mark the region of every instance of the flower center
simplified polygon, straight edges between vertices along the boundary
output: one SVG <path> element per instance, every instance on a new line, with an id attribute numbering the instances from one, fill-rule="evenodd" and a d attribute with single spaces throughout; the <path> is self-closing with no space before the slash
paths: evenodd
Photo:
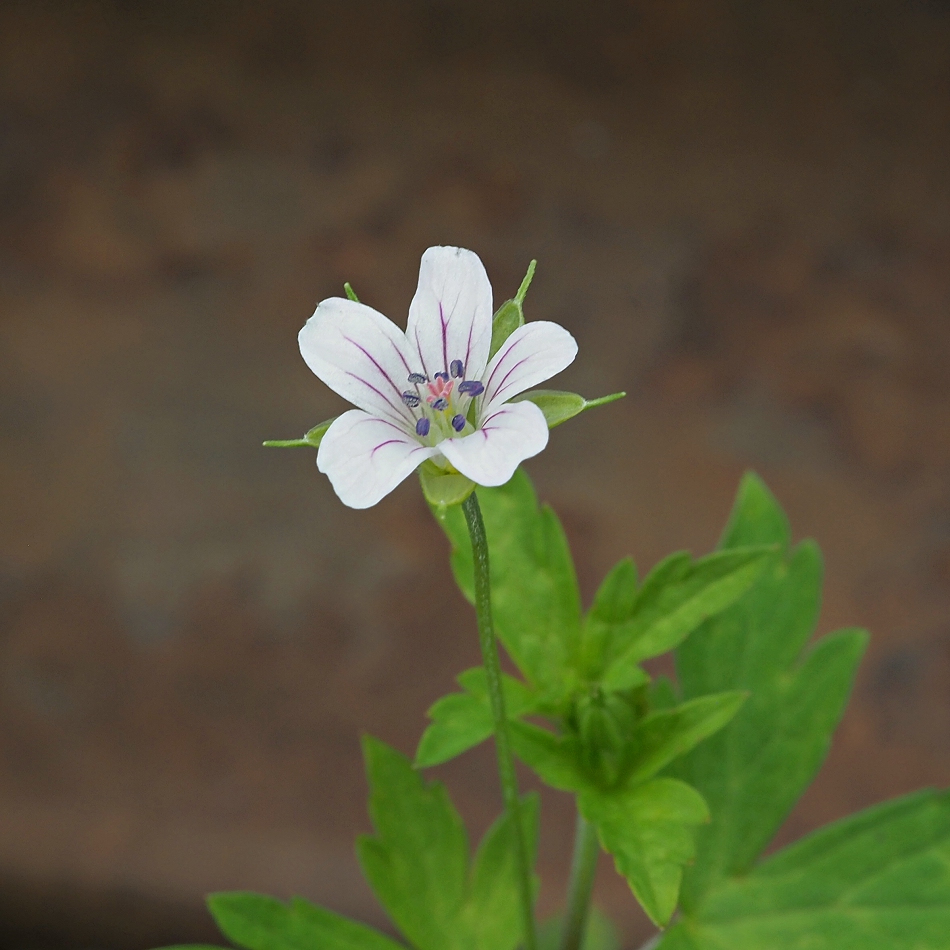
<path id="1" fill-rule="evenodd" d="M 474 428 L 467 418 L 472 400 L 485 391 L 481 381 L 465 379 L 465 366 L 461 360 L 451 360 L 448 370 L 436 373 L 431 379 L 423 373 L 410 373 L 407 379 L 412 388 L 402 393 L 403 402 L 412 412 L 415 419 L 415 433 L 426 444 L 433 444 L 447 438 L 453 438 L 471 432 Z"/>

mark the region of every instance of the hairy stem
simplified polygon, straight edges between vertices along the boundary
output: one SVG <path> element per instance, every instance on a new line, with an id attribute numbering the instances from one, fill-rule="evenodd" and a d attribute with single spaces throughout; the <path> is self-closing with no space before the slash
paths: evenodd
<path id="1" fill-rule="evenodd" d="M 503 692 L 498 649 L 492 620 L 488 547 L 484 524 L 476 495 L 474 491 L 462 504 L 472 543 L 474 568 L 475 603 L 480 643 L 487 679 L 493 717 L 498 763 L 505 808 L 512 821 L 515 836 L 523 926 L 523 950 L 536 950 L 536 943 L 532 888 L 532 872 L 522 821 L 519 795 L 510 742 Z"/>
<path id="2" fill-rule="evenodd" d="M 589 911 L 591 895 L 596 871 L 599 852 L 599 843 L 595 827 L 584 818 L 578 810 L 573 854 L 568 891 L 568 902 L 563 932 L 561 937 L 560 950 L 578 950 L 582 947 Z"/>

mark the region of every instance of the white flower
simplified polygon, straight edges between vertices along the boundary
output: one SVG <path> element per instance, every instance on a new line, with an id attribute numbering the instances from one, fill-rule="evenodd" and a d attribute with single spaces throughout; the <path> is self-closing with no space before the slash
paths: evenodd
<path id="1" fill-rule="evenodd" d="M 411 303 L 406 333 L 380 313 L 363 304 L 340 297 L 322 301 L 298 335 L 299 347 L 308 366 L 326 385 L 359 408 L 345 412 L 330 425 L 318 449 L 317 463 L 344 504 L 357 509 L 373 506 L 428 459 L 449 471 L 455 470 L 482 486 L 497 486 L 509 481 L 520 462 L 541 452 L 548 442 L 548 427 L 541 409 L 529 401 L 509 401 L 559 372 L 572 363 L 578 348 L 570 333 L 555 323 L 538 321 L 525 324 L 512 333 L 489 362 L 492 327 L 492 289 L 479 256 L 462 248 L 432 247 L 422 257 L 418 287 Z"/>

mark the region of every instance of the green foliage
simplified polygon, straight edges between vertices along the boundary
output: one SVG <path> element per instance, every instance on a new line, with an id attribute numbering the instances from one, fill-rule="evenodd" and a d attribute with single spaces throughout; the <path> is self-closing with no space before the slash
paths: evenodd
<path id="1" fill-rule="evenodd" d="M 363 871 L 382 905 L 407 939 L 420 950 L 512 950 L 520 936 L 520 924 L 513 829 L 507 815 L 498 820 L 486 835 L 470 868 L 468 842 L 464 826 L 441 783 L 426 784 L 405 757 L 376 739 L 364 739 L 364 752 L 371 789 L 370 811 L 377 836 L 358 839 L 358 853 Z M 536 848 L 538 804 L 536 795 L 524 799 L 525 832 L 532 854 Z"/>
<path id="2" fill-rule="evenodd" d="M 616 929 L 608 917 L 593 906 L 588 915 L 586 930 L 580 950 L 621 950 L 621 942 Z M 546 920 L 538 929 L 538 950 L 560 950 L 563 921 L 560 915 Z"/>
<path id="3" fill-rule="evenodd" d="M 727 607 L 749 588 L 769 561 L 773 551 L 767 547 L 753 547 L 713 554 L 695 561 L 685 552 L 673 554 L 652 570 L 634 597 L 627 615 L 616 617 L 607 625 L 593 610 L 593 634 L 602 645 L 599 651 L 585 651 L 589 663 L 595 656 L 602 668 L 596 672 L 606 688 L 626 688 L 631 669 L 643 660 L 665 653 L 680 643 L 706 619 Z"/>
<path id="4" fill-rule="evenodd" d="M 292 447 L 300 447 L 318 449 L 326 432 L 337 417 L 333 417 L 317 425 L 308 431 L 302 439 L 284 440 L 269 440 L 262 443 L 264 447 L 279 447 L 283 448 Z"/>
<path id="5" fill-rule="evenodd" d="M 236 944 L 249 950 L 371 950 L 398 950 L 400 945 L 375 930 L 315 906 L 300 898 L 293 898 L 288 905 L 267 896 L 247 892 L 213 894 L 208 898 L 208 906 L 221 931 Z"/>
<path id="6" fill-rule="evenodd" d="M 573 662 L 580 636 L 581 610 L 579 590 L 569 549 L 560 522 L 548 506 L 539 507 L 528 477 L 520 468 L 506 485 L 493 489 L 480 489 L 478 495 L 490 548 L 492 607 L 497 635 L 531 686 L 552 702 L 562 701 L 577 681 Z M 452 543 L 451 564 L 463 594 L 474 603 L 474 587 L 471 543 L 462 511 L 458 506 L 434 511 Z"/>
<path id="7" fill-rule="evenodd" d="M 867 641 L 864 632 L 851 630 L 828 636 L 808 652 L 804 649 L 814 630 L 820 598 L 821 568 L 817 547 L 807 542 L 790 551 L 788 523 L 773 497 L 755 476 L 745 477 L 722 545 L 723 551 L 755 544 L 780 544 L 782 556 L 773 559 L 753 587 L 736 604 L 705 623 L 676 650 L 677 672 L 684 700 L 734 688 L 750 692 L 749 700 L 730 725 L 672 766 L 669 773 L 694 785 L 708 802 L 713 821 L 700 831 L 696 861 L 684 879 L 683 908 L 689 913 L 699 906 L 707 892 L 723 879 L 749 870 L 822 763 L 849 693 L 855 668 Z"/>
<path id="8" fill-rule="evenodd" d="M 675 910 L 683 867 L 694 856 L 694 829 L 709 818 L 708 810 L 700 794 L 684 782 L 668 778 L 658 778 L 631 788 L 606 792 L 590 788 L 584 789 L 578 798 L 578 807 L 586 819 L 596 826 L 602 846 L 613 855 L 618 872 L 624 876 L 646 912 L 655 923 L 665 926 Z"/>
<path id="9" fill-rule="evenodd" d="M 897 950 L 946 950 L 950 945 L 950 794 L 925 791 L 879 805 L 821 829 L 775 855 L 747 875 L 722 884 L 710 892 L 699 911 L 673 927 L 660 943 L 661 950 Z"/>
<path id="10" fill-rule="evenodd" d="M 465 692 L 450 694 L 437 701 L 428 711 L 428 715 L 433 721 L 424 733 L 418 747 L 415 762 L 416 768 L 429 767 L 447 761 L 490 737 L 494 729 L 486 676 L 484 667 L 477 667 L 464 672 L 456 678 Z M 534 711 L 538 699 L 522 682 L 503 674 L 502 681 L 506 710 L 510 717 L 515 718 Z"/>
<path id="11" fill-rule="evenodd" d="M 578 415 L 585 410 L 608 404 L 625 397 L 626 392 L 619 392 L 589 400 L 573 392 L 550 390 L 532 390 L 513 397 L 511 401 L 531 401 L 540 408 L 550 429 Z"/>

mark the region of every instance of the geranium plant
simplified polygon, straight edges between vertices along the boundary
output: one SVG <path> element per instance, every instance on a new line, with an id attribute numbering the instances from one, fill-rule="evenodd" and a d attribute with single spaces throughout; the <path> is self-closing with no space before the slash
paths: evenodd
<path id="1" fill-rule="evenodd" d="M 605 950 L 616 945 L 612 928 L 589 908 L 598 854 L 605 849 L 658 931 L 649 946 L 669 950 L 926 950 L 950 949 L 950 795 L 929 790 L 870 808 L 764 858 L 762 852 L 818 770 L 845 705 L 868 635 L 852 628 L 812 641 L 820 602 L 821 558 L 813 541 L 794 545 L 785 515 L 760 478 L 745 476 L 719 547 L 704 557 L 673 553 L 641 578 L 629 558 L 610 571 L 585 612 L 567 542 L 555 512 L 539 503 L 520 463 L 544 450 L 550 427 L 624 394 L 588 400 L 574 393 L 532 389 L 570 365 L 578 350 L 569 332 L 551 322 L 524 322 L 523 303 L 535 269 L 533 262 L 516 296 L 493 312 L 490 282 L 477 256 L 459 248 L 426 250 L 405 333 L 354 295 L 323 301 L 298 335 L 301 353 L 315 375 L 356 407 L 293 440 L 264 444 L 317 448 L 317 464 L 345 505 L 371 507 L 418 469 L 423 493 L 450 542 L 452 567 L 461 592 L 474 604 L 484 665 L 459 673 L 460 690 L 436 701 L 413 759 L 370 737 L 363 744 L 375 833 L 356 842 L 363 872 L 405 943 L 297 898 L 288 903 L 248 892 L 211 895 L 210 910 L 226 937 L 247 950 L 533 950 Z M 578 828 L 564 913 L 538 927 L 534 917 L 539 798 L 519 795 L 514 765 L 516 756 L 547 784 L 576 796 Z M 471 855 L 464 825 L 441 783 L 426 781 L 424 771 L 492 738 L 496 747 L 504 811 Z M 677 681 L 649 677 L 642 662 L 672 650 Z M 500 673 L 498 639 L 521 674 L 517 679 Z"/>

